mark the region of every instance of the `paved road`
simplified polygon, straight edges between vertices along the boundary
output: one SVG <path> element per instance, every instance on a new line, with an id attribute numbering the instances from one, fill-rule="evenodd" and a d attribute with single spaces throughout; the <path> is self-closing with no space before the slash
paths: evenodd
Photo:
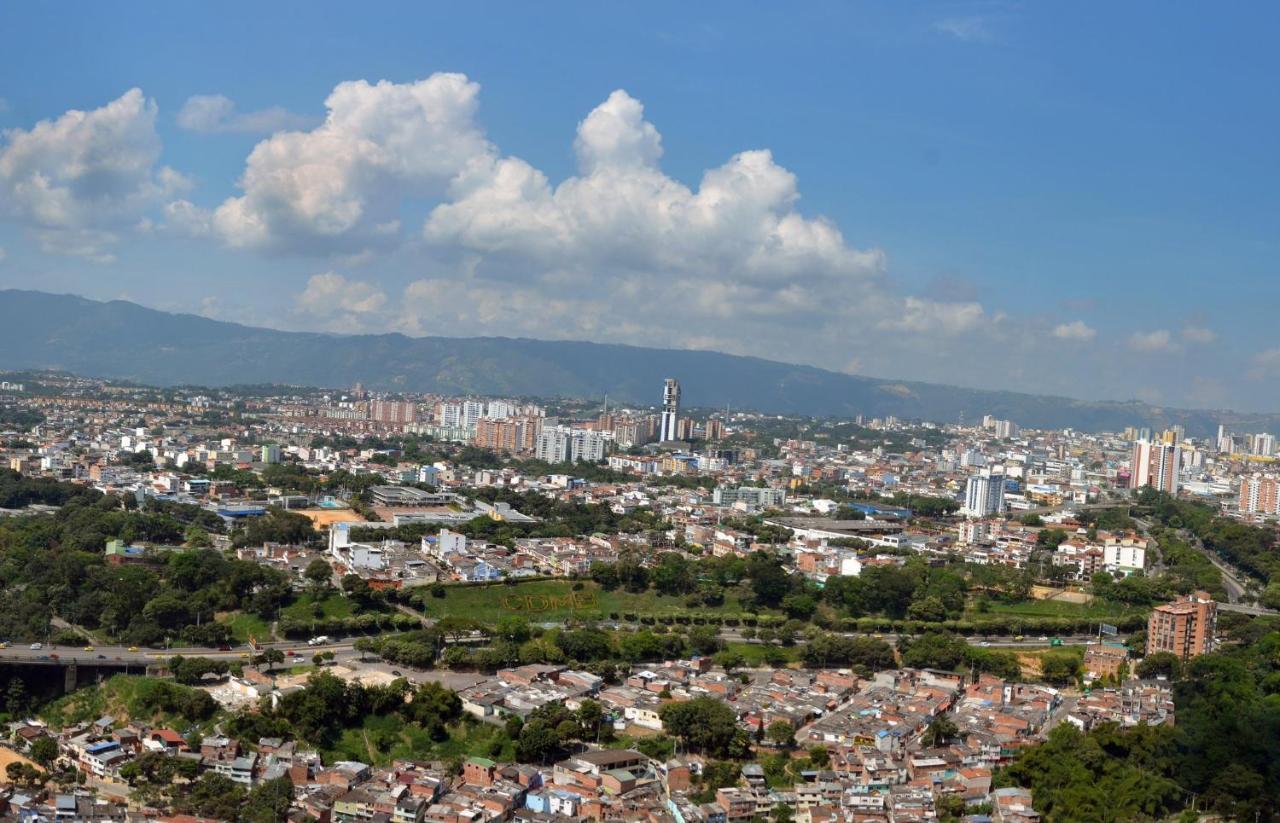
<path id="1" fill-rule="evenodd" d="M 33 649 L 27 643 L 14 643 L 0 650 L 0 662 L 28 663 L 62 665 L 73 661 L 85 665 L 102 665 L 123 664 L 143 666 L 165 661 L 176 655 L 233 661 L 248 659 L 252 653 L 248 647 L 241 645 L 228 650 L 218 650 L 201 647 L 159 649 L 118 646 L 93 646 L 90 652 L 86 648 L 44 644 L 40 649 Z M 313 655 L 318 652 L 331 651 L 344 657 L 355 654 L 351 641 L 312 646 L 304 642 L 264 644 L 258 649 L 275 648 L 285 652 L 287 663 L 310 663 Z"/>
<path id="2" fill-rule="evenodd" d="M 1234 604 L 1239 603 L 1246 595 L 1247 585 L 1241 578 L 1240 573 L 1222 560 L 1213 552 L 1207 549 L 1196 535 L 1184 529 L 1180 529 L 1178 533 L 1181 538 L 1202 554 L 1221 572 L 1224 585 L 1228 595 L 1229 603 Z"/>

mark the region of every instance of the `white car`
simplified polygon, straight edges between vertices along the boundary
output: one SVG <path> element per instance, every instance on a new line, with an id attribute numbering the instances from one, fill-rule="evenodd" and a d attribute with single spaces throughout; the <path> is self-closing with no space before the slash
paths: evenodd
<path id="1" fill-rule="evenodd" d="M 42 643 L 37 642 L 31 644 L 30 649 L 37 651 L 42 649 Z"/>

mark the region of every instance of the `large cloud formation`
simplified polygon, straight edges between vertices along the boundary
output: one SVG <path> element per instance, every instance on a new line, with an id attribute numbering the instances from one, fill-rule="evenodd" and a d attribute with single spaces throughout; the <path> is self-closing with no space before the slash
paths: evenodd
<path id="1" fill-rule="evenodd" d="M 518 158 L 508 157 L 474 169 L 454 183 L 454 201 L 435 207 L 425 226 L 425 237 L 434 244 L 454 244 L 476 252 L 514 254 L 552 266 L 728 276 L 752 282 L 775 282 L 784 277 L 815 280 L 876 274 L 884 266 L 881 252 L 850 249 L 835 226 L 824 220 L 806 219 L 793 210 L 799 195 L 794 175 L 776 164 L 767 150 L 741 152 L 721 166 L 705 173 L 696 192 L 664 174 L 657 165 L 662 153 L 661 138 L 654 126 L 643 119 L 643 106 L 624 91 L 616 91 L 579 124 L 575 146 L 581 173 L 552 188 L 545 175 Z"/>
<path id="2" fill-rule="evenodd" d="M 342 82 L 327 99 L 325 122 L 311 130 L 278 132 L 253 148 L 241 180 L 242 195 L 225 200 L 210 216 L 209 229 L 233 247 L 319 256 L 340 270 L 344 260 L 377 261 L 382 254 L 423 275 L 399 286 L 396 300 L 386 296 L 386 284 L 327 271 L 298 298 L 296 311 L 336 330 L 397 328 L 410 333 L 469 334 L 492 333 L 704 347 L 844 365 L 857 341 L 893 339 L 900 347 L 927 349 L 929 340 L 960 335 L 995 321 L 980 304 L 898 295 L 889 280 L 884 252 L 852 246 L 832 221 L 800 213 L 798 180 L 765 149 L 740 151 L 690 186 L 662 171 L 663 139 L 636 98 L 616 90 L 578 124 L 574 146 L 579 171 L 556 183 L 530 163 L 491 144 L 477 120 L 478 85 L 461 74 L 437 74 L 412 83 Z M 205 226 L 187 203 L 173 207 L 173 219 L 198 233 Z M 333 313 L 329 306 L 359 305 L 364 310 Z M 407 224 L 419 210 L 421 230 Z"/>
<path id="3" fill-rule="evenodd" d="M 54 120 L 41 121 L 29 130 L 15 129 L 6 131 L 0 149 L 0 212 L 33 228 L 42 250 L 106 260 L 118 229 L 134 223 L 150 208 L 188 186 L 186 178 L 169 168 L 157 166 L 162 146 L 155 128 L 157 106 L 136 88 L 100 108 L 89 111 L 70 110 Z"/>
<path id="4" fill-rule="evenodd" d="M 471 163 L 488 156 L 492 150 L 474 119 L 479 87 L 461 74 L 436 74 L 419 82 L 404 84 L 357 81 L 340 83 L 325 101 L 328 113 L 323 124 L 311 131 L 283 131 L 259 143 L 250 154 L 241 184 L 245 194 L 227 200 L 214 212 L 214 228 L 231 246 L 290 251 L 358 250 L 371 245 L 384 245 L 399 232 L 399 209 L 404 198 L 442 195 L 447 184 Z"/>

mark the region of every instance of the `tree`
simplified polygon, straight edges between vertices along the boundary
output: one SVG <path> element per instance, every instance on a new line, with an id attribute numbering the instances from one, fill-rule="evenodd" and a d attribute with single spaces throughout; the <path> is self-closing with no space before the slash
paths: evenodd
<path id="1" fill-rule="evenodd" d="M 722 648 L 723 644 L 719 637 L 719 632 L 716 626 L 694 626 L 688 633 L 689 642 L 694 651 L 703 656 L 709 656 L 714 654 Z"/>
<path id="2" fill-rule="evenodd" d="M 576 713 L 576 720 L 582 731 L 582 740 L 596 740 L 600 734 L 604 717 L 602 707 L 597 701 L 590 699 L 583 699 Z"/>
<path id="3" fill-rule="evenodd" d="M 32 759 L 47 769 L 52 766 L 58 755 L 58 749 L 56 741 L 52 738 L 47 736 L 43 736 L 36 739 L 31 745 L 29 753 Z"/>
<path id="4" fill-rule="evenodd" d="M 21 678 L 11 677 L 6 692 L 6 699 L 5 706 L 7 711 L 11 716 L 20 717 L 26 714 L 29 704 L 27 689 Z"/>
<path id="5" fill-rule="evenodd" d="M 1041 670 L 1043 679 L 1050 683 L 1062 685 L 1073 682 L 1080 676 L 1082 669 L 1082 663 L 1080 658 L 1074 654 L 1068 653 L 1052 653 L 1041 656 Z"/>
<path id="6" fill-rule="evenodd" d="M 1149 655 L 1137 664 L 1135 672 L 1139 678 L 1145 679 L 1163 676 L 1171 680 L 1177 679 L 1180 675 L 1182 670 L 1181 660 L 1175 655 L 1169 652 L 1156 652 Z"/>
<path id="7" fill-rule="evenodd" d="M 304 576 L 309 583 L 313 591 L 319 593 L 330 587 L 333 571 L 329 563 L 322 558 L 315 558 L 309 563 L 304 572 Z"/>
<path id="8" fill-rule="evenodd" d="M 735 712 L 725 703 L 715 698 L 703 696 L 690 701 L 667 703 L 660 708 L 659 713 L 665 732 L 682 739 L 688 748 L 715 756 L 723 756 L 727 751 L 737 729 Z"/>
<path id="9" fill-rule="evenodd" d="M 274 648 L 267 648 L 255 659 L 258 664 L 266 663 L 268 673 L 273 672 L 275 666 L 281 664 L 285 661 L 285 655 L 281 650 Z"/>
<path id="10" fill-rule="evenodd" d="M 212 546 L 212 541 L 208 532 L 203 528 L 198 525 L 193 524 L 186 529 L 185 536 L 186 545 L 190 548 L 207 548 Z"/>
<path id="11" fill-rule="evenodd" d="M 958 736 L 960 730 L 949 716 L 942 714 L 932 719 L 923 734 L 921 740 L 922 745 L 927 748 L 931 748 L 943 745 Z"/>
<path id="12" fill-rule="evenodd" d="M 288 777 L 280 777 L 261 783 L 250 791 L 240 814 L 240 820 L 250 823 L 273 823 L 283 820 L 293 800 L 293 785 Z"/>
<path id="13" fill-rule="evenodd" d="M 796 731 L 793 725 L 789 722 L 785 720 L 777 720 L 769 725 L 766 734 L 768 740 L 778 746 L 788 747 L 793 744 Z"/>

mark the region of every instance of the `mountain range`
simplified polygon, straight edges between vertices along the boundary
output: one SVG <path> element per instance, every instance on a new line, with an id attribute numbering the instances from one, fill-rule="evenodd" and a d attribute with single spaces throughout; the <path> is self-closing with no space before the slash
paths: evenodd
<path id="1" fill-rule="evenodd" d="M 59 369 L 87 376 L 131 380 L 146 384 L 222 386 L 270 383 L 344 388 L 358 382 L 374 390 L 545 397 L 603 397 L 622 403 L 657 405 L 665 377 L 680 379 L 685 406 L 748 409 L 780 414 L 917 418 L 941 422 L 976 421 L 987 413 L 1029 427 L 1116 431 L 1130 425 L 1184 425 L 1189 433 L 1208 434 L 1221 422 L 1238 431 L 1280 429 L 1280 415 L 1163 408 L 1137 401 L 1103 402 L 864 377 L 805 366 L 710 351 L 678 350 L 585 342 L 493 337 L 410 337 L 399 334 L 351 335 L 280 331 L 155 310 L 122 300 L 104 302 L 34 291 L 0 289 L 0 370 Z"/>

